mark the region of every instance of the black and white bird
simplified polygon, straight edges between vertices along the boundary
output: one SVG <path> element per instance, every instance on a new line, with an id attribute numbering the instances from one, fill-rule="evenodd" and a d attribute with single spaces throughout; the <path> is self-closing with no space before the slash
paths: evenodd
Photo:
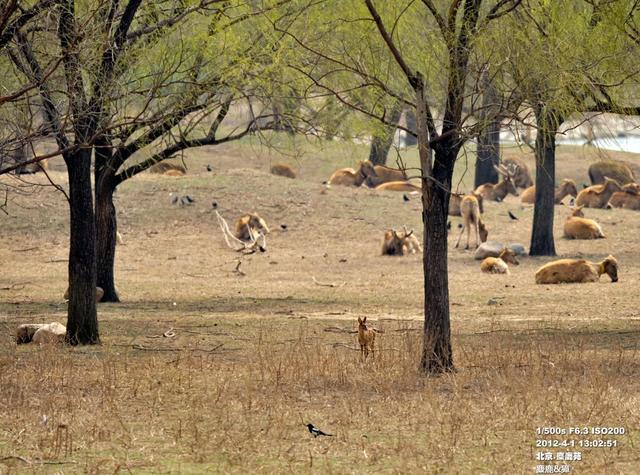
<path id="1" fill-rule="evenodd" d="M 330 437 L 334 435 L 328 434 L 315 427 L 313 424 L 310 423 L 306 425 L 309 431 L 314 437 L 315 438 L 319 436 L 326 436 Z"/>
<path id="2" fill-rule="evenodd" d="M 206 170 L 209 172 L 211 172 L 213 169 L 211 165 L 209 164 L 206 166 Z"/>
<path id="3" fill-rule="evenodd" d="M 403 200 L 406 202 L 410 201 L 410 197 L 406 194 L 403 194 Z"/>

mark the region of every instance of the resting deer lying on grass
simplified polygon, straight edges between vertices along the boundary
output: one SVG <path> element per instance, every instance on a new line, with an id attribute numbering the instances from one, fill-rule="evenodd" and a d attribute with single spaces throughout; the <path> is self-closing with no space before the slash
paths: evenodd
<path id="1" fill-rule="evenodd" d="M 327 183 L 329 185 L 355 186 L 357 187 L 361 186 L 364 180 L 364 176 L 358 176 L 356 172 L 353 168 L 343 168 L 337 170 L 332 174 Z"/>
<path id="2" fill-rule="evenodd" d="M 564 225 L 564 236 L 569 239 L 597 239 L 606 237 L 603 232 L 599 224 L 593 220 L 584 218 L 584 214 L 582 211 L 582 206 L 574 208 L 571 214 L 567 218 Z"/>
<path id="3" fill-rule="evenodd" d="M 560 186 L 555 189 L 554 198 L 554 204 L 560 204 L 565 197 L 569 195 L 575 197 L 577 196 L 577 188 L 574 180 L 569 179 L 565 179 L 561 182 Z M 525 204 L 535 204 L 535 185 L 523 190 L 521 197 L 521 202 Z"/>
<path id="4" fill-rule="evenodd" d="M 519 261 L 517 260 L 516 255 L 512 249 L 505 247 L 497 258 L 493 257 L 488 257 L 483 260 L 480 266 L 482 272 L 497 274 L 509 274 L 509 269 L 508 264 L 519 265 Z"/>
<path id="5" fill-rule="evenodd" d="M 640 210 L 640 184 L 634 183 L 630 183 L 622 186 L 622 191 L 613 193 L 609 201 L 609 203 L 612 207 L 625 209 Z"/>
<path id="6" fill-rule="evenodd" d="M 247 242 L 255 240 L 259 234 L 269 234 L 269 229 L 265 221 L 256 213 L 248 213 L 243 215 L 236 221 L 235 228 L 235 237 L 243 241 Z"/>
<path id="7" fill-rule="evenodd" d="M 382 250 L 382 255 L 391 255 L 402 256 L 408 254 L 414 254 L 418 252 L 422 252 L 422 248 L 419 241 L 413 233 L 413 229 L 409 232 L 403 225 L 403 231 L 398 232 L 392 229 L 386 231 L 384 236 Z"/>
<path id="8" fill-rule="evenodd" d="M 576 199 L 576 205 L 591 208 L 604 208 L 607 206 L 612 195 L 616 192 L 623 191 L 619 183 L 611 178 L 605 177 L 604 184 L 591 186 L 584 189 L 579 193 Z"/>
<path id="9" fill-rule="evenodd" d="M 376 190 L 389 191 L 415 192 L 422 192 L 422 188 L 419 186 L 414 184 L 407 181 L 392 181 L 390 182 L 383 183 L 375 187 Z"/>
<path id="10" fill-rule="evenodd" d="M 366 360 L 370 351 L 374 356 L 374 349 L 376 333 L 376 330 L 372 328 L 368 328 L 366 323 L 367 317 L 362 318 L 358 317 L 358 342 L 360 347 L 362 358 Z"/>
<path id="11" fill-rule="evenodd" d="M 480 217 L 480 210 L 479 203 L 476 197 L 472 195 L 467 195 L 462 199 L 460 208 L 464 223 L 455 245 L 456 249 L 459 245 L 462 234 L 465 229 L 467 230 L 467 241 L 465 249 L 469 249 L 470 229 L 471 225 L 473 225 L 475 229 L 476 243 L 476 249 L 480 244 L 480 242 L 485 242 L 488 236 L 488 232 Z"/>
<path id="12" fill-rule="evenodd" d="M 579 283 L 593 282 L 597 282 L 602 274 L 608 274 L 613 283 L 618 281 L 618 261 L 610 255 L 602 261 L 598 263 L 591 262 L 583 259 L 563 259 L 550 262 L 539 268 L 535 275 L 537 284 Z"/>
<path id="13" fill-rule="evenodd" d="M 266 241 L 265 234 L 269 232 L 266 222 L 255 213 L 251 213 L 241 216 L 236 223 L 236 228 L 235 233 L 232 233 L 226 221 L 216 209 L 215 213 L 226 243 L 231 248 L 237 252 L 249 253 L 253 253 L 257 251 L 266 252 Z M 239 236 L 248 236 L 248 239 L 243 239 Z M 235 247 L 232 243 L 235 243 Z"/>
<path id="14" fill-rule="evenodd" d="M 517 172 L 517 168 L 513 170 L 502 165 L 493 167 L 503 176 L 503 180 L 497 184 L 493 184 L 489 183 L 481 185 L 474 190 L 474 194 L 480 194 L 485 199 L 492 201 L 503 201 L 507 194 L 511 193 L 515 196 L 519 196 L 515 185 L 513 182 L 513 177 Z"/>

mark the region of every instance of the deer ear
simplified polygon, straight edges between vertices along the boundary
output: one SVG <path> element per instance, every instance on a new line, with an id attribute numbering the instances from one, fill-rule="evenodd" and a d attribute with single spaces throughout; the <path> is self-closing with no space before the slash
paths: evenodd
<path id="1" fill-rule="evenodd" d="M 366 323 L 367 317 L 365 316 L 362 321 L 362 323 Z"/>
<path id="2" fill-rule="evenodd" d="M 362 320 L 359 316 L 358 318 L 358 323 L 360 324 L 364 322 Z"/>

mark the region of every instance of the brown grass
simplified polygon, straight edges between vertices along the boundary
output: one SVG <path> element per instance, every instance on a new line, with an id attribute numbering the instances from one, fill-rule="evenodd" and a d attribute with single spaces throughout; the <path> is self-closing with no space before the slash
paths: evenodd
<path id="1" fill-rule="evenodd" d="M 126 244 L 118 248 L 117 273 L 123 304 L 99 304 L 102 345 L 85 349 L 13 344 L 13 333 L 20 322 L 64 321 L 68 214 L 63 197 L 47 189 L 28 196 L 13 196 L 0 241 L 0 472 L 267 473 L 534 473 L 536 426 L 624 426 L 630 434 L 619 438 L 618 449 L 582 449 L 583 461 L 573 465 L 577 473 L 638 473 L 640 437 L 638 287 L 640 272 L 640 213 L 623 210 L 590 210 L 590 216 L 602 223 L 607 239 L 587 243 L 561 239 L 565 208 L 556 207 L 556 244 L 559 256 L 595 259 L 611 253 L 621 262 L 620 282 L 554 286 L 534 285 L 534 271 L 548 259 L 523 258 L 510 276 L 482 274 L 470 251 L 449 250 L 455 374 L 426 379 L 416 372 L 420 346 L 422 291 L 421 256 L 379 257 L 380 231 L 405 224 L 420 231 L 419 199 L 404 203 L 401 194 L 333 187 L 326 195 L 321 184 L 335 169 L 365 156 L 366 148 L 343 149 L 332 143 L 319 152 L 301 146 L 303 154 L 290 162 L 301 168 L 301 181 L 269 175 L 270 154 L 256 146 L 245 143 L 218 149 L 193 151 L 187 177 L 167 178 L 144 174 L 124 184 L 118 195 L 119 222 Z M 272 226 L 267 253 L 242 257 L 243 277 L 234 271 L 239 256 L 225 246 L 210 204 L 214 199 L 227 219 L 257 210 Z M 533 209 L 520 207 L 518 198 L 510 197 L 503 203 L 489 203 L 484 216 L 491 238 L 528 243 Z M 586 166 L 594 156 L 586 149 L 560 148 L 559 177 L 586 181 Z M 376 357 L 362 364 L 355 334 L 357 315 L 385 332 L 376 337 Z M 170 205 L 169 192 L 195 196 L 194 206 L 181 208 Z M 304 426 L 309 421 L 336 437 L 313 439 Z M 64 184 L 64 174 L 53 164 L 52 176 Z M 508 209 L 521 218 L 510 221 Z"/>

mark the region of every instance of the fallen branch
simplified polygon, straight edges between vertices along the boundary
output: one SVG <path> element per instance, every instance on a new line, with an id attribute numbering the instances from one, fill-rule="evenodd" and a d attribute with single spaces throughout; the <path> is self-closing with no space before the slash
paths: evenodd
<path id="1" fill-rule="evenodd" d="M 246 273 L 239 269 L 243 261 L 239 260 L 233 272 L 236 273 L 241 276 L 246 276 Z"/>
<path id="2" fill-rule="evenodd" d="M 313 276 L 312 275 L 312 279 L 314 283 L 315 284 L 321 286 L 333 288 L 338 287 L 340 287 L 346 284 L 346 282 L 342 282 L 341 284 L 331 283 L 324 283 L 319 281 Z"/>
<path id="3" fill-rule="evenodd" d="M 114 345 L 117 346 L 129 346 L 136 350 L 145 351 L 168 352 L 198 351 L 209 353 L 213 352 L 225 345 L 223 343 L 213 348 L 209 349 L 197 348 L 170 348 L 146 347 L 142 345 L 138 344 L 128 345 Z"/>
<path id="4" fill-rule="evenodd" d="M 22 290 L 27 285 L 32 283 L 30 282 L 25 282 L 23 283 L 16 283 L 9 286 L 1 287 L 0 290 Z"/>
<path id="5" fill-rule="evenodd" d="M 26 252 L 39 249 L 39 246 L 37 246 L 33 247 L 20 249 L 12 249 L 12 252 Z"/>
<path id="6" fill-rule="evenodd" d="M 332 327 L 328 327 L 323 329 L 323 331 L 333 333 L 342 333 L 353 334 L 357 333 L 357 330 L 352 330 L 344 328 L 333 326 Z"/>

